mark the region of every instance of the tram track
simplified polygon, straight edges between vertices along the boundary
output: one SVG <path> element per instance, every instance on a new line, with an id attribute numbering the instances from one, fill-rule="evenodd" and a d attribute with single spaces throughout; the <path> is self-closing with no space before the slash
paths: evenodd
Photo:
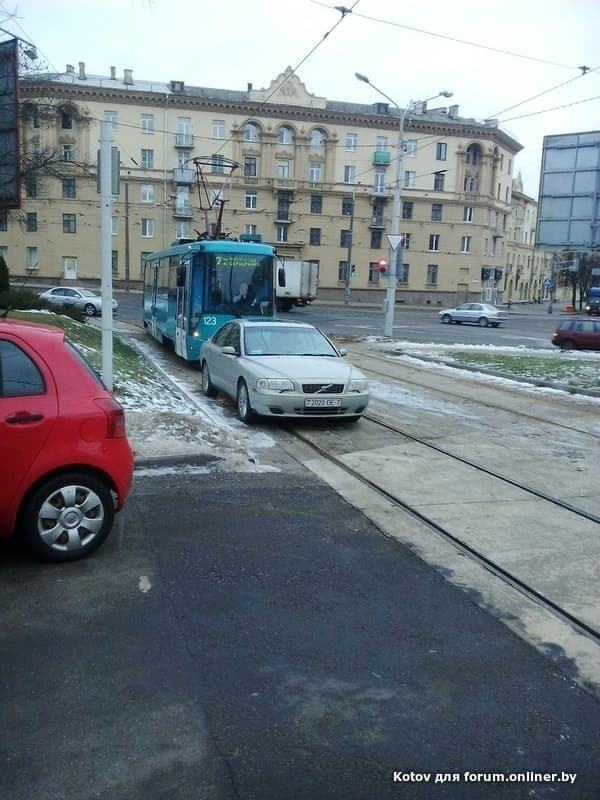
<path id="1" fill-rule="evenodd" d="M 386 500 L 393 506 L 422 523 L 437 536 L 449 543 L 462 554 L 480 566 L 526 598 L 550 613 L 577 633 L 589 639 L 596 645 L 600 645 L 600 626 L 593 626 L 576 615 L 513 572 L 506 568 L 455 532 L 433 519 L 418 508 L 382 486 L 375 480 L 349 464 L 300 430 L 291 426 L 286 426 L 286 430 L 296 439 L 302 442 L 322 458 Z M 548 503 L 559 505 L 564 510 L 595 523 L 600 523 L 600 519 L 595 515 L 570 507 L 558 498 L 553 498 L 504 476 L 497 474 L 466 459 L 447 453 L 441 448 L 433 446 L 438 452 L 451 458 L 455 458 L 468 466 L 491 477 L 501 480 Z M 405 432 L 384 423 L 369 414 L 366 419 L 404 436 Z M 428 443 L 409 435 L 409 439 L 428 447 Z"/>

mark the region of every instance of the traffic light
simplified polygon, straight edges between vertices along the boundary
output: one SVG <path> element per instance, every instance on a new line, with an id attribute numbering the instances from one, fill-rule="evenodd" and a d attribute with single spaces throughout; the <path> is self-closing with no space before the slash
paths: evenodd
<path id="1" fill-rule="evenodd" d="M 388 268 L 388 261 L 385 259 L 380 259 L 378 262 L 378 268 L 380 273 L 386 273 Z"/>
<path id="2" fill-rule="evenodd" d="M 351 277 L 355 277 L 357 273 L 356 265 L 354 264 L 352 264 L 350 273 Z"/>

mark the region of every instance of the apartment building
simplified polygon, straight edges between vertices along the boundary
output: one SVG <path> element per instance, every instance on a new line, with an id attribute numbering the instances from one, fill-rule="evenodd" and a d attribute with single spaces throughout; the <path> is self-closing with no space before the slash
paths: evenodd
<path id="1" fill-rule="evenodd" d="M 319 298 L 341 300 L 349 279 L 352 301 L 380 302 L 385 290 L 379 263 L 387 259 L 398 154 L 400 111 L 384 103 L 362 104 L 329 100 L 310 93 L 289 67 L 260 91 L 248 84 L 245 91 L 189 87 L 181 80 L 163 84 L 135 80 L 131 70 L 104 76 L 87 75 L 83 61 L 77 70 L 68 64 L 65 73 L 27 78 L 22 84 L 22 143 L 29 153 L 54 154 L 53 166 L 26 184 L 22 210 L 0 216 L 0 247 L 14 277 L 33 275 L 37 280 L 90 282 L 99 277 L 100 208 L 96 182 L 96 158 L 102 120 L 109 120 L 120 161 L 120 190 L 112 208 L 113 268 L 114 281 L 140 282 L 143 256 L 181 238 L 193 238 L 216 218 L 207 207 L 217 198 L 224 199 L 223 228 L 234 237 L 255 235 L 276 246 L 280 257 L 315 261 L 319 266 Z M 459 116 L 459 106 L 429 108 L 421 102 L 406 117 L 402 176 L 401 231 L 405 248 L 396 254 L 397 302 L 443 305 L 483 297 L 497 299 L 504 288 L 507 252 L 513 206 L 513 159 L 522 146 L 499 128 L 495 120 L 478 121 Z M 200 162 L 205 183 L 198 185 L 195 161 Z M 506 291 L 517 292 L 516 272 Z"/>
<path id="2" fill-rule="evenodd" d="M 552 273 L 552 254 L 539 250 L 536 246 L 536 235 L 538 202 L 524 193 L 520 172 L 513 181 L 512 190 L 512 206 L 506 240 L 506 266 L 504 276 L 504 289 L 503 296 L 505 300 L 524 301 L 541 301 L 551 294 L 547 283 Z"/>

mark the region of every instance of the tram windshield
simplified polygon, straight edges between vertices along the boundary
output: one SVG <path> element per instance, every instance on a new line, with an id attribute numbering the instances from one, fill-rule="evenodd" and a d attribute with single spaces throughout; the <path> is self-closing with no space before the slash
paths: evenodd
<path id="1" fill-rule="evenodd" d="M 197 256 L 194 266 L 194 281 L 198 292 L 203 284 L 203 307 L 200 313 L 217 314 L 226 314 L 234 316 L 271 316 L 273 312 L 273 257 L 269 255 L 234 253 L 208 253 Z"/>

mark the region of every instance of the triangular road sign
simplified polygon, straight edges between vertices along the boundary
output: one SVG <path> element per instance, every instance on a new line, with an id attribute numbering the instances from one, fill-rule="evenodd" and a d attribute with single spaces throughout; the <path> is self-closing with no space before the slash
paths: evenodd
<path id="1" fill-rule="evenodd" d="M 394 252 L 403 242 L 404 236 L 400 234 L 386 234 L 386 237 L 391 248 Z"/>

